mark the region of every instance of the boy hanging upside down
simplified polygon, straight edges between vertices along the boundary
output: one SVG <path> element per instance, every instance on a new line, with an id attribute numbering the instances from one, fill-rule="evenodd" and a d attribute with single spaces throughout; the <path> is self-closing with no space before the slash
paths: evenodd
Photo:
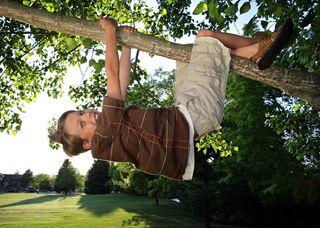
<path id="1" fill-rule="evenodd" d="M 192 179 L 194 168 L 194 153 L 193 140 L 217 128 L 222 121 L 224 109 L 224 101 L 231 54 L 249 59 L 258 65 L 261 70 L 268 68 L 289 40 L 293 29 L 293 24 L 290 18 L 270 35 L 260 33 L 256 38 L 248 38 L 236 35 L 207 30 L 199 30 L 193 46 L 191 58 L 189 63 L 177 63 L 175 87 L 175 106 L 170 108 L 162 108 L 140 109 L 136 107 L 125 108 L 124 103 L 130 76 L 131 51 L 130 47 L 123 46 L 120 61 L 118 56 L 116 35 L 117 23 L 112 19 L 106 19 L 100 18 L 100 24 L 105 31 L 106 43 L 106 55 L 105 68 L 108 79 L 107 84 L 107 94 L 104 98 L 102 112 L 89 109 L 78 111 L 68 111 L 62 114 L 59 120 L 57 129 L 49 135 L 50 139 L 63 145 L 63 150 L 70 156 L 77 155 L 91 149 L 92 155 L 95 159 L 107 160 L 119 162 L 132 162 L 136 168 L 149 174 L 162 175 L 172 179 L 185 180 Z M 130 33 L 136 30 L 130 27 L 124 27 L 124 31 Z"/>

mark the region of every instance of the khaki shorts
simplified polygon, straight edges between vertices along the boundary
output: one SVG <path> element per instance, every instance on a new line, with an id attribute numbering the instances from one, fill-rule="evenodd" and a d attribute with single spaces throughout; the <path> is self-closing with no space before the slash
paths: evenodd
<path id="1" fill-rule="evenodd" d="M 219 40 L 209 37 L 196 38 L 192 51 L 190 63 L 185 63 L 177 62 L 175 86 L 175 105 L 183 104 L 189 112 L 193 123 L 194 128 L 199 137 L 218 128 L 223 119 L 224 109 L 224 102 L 226 91 L 226 87 L 228 76 L 231 57 L 230 56 L 230 49 L 226 48 Z"/>

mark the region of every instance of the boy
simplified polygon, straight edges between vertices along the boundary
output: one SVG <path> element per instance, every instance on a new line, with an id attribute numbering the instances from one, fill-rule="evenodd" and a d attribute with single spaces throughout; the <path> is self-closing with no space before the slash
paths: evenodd
<path id="1" fill-rule="evenodd" d="M 74 111 L 67 111 L 60 117 L 57 130 L 49 135 L 50 139 L 56 142 L 62 143 L 64 151 L 70 156 L 79 154 L 91 149 L 92 156 L 97 159 L 108 160 L 120 162 L 131 162 L 139 169 L 147 173 L 166 176 L 168 178 L 180 180 L 192 180 L 194 165 L 193 138 L 197 138 L 208 132 L 217 128 L 222 120 L 227 79 L 230 61 L 230 53 L 250 60 L 257 64 L 260 70 L 268 68 L 274 59 L 289 40 L 294 26 L 290 18 L 270 36 L 262 33 L 257 38 L 247 38 L 235 35 L 206 30 L 199 31 L 193 47 L 190 63 L 177 63 L 175 90 L 175 106 L 167 109 L 161 108 L 156 108 L 144 110 L 134 107 L 125 109 L 123 102 L 125 98 L 130 74 L 130 48 L 123 46 L 120 62 L 118 57 L 116 37 L 117 23 L 112 19 L 100 19 L 100 24 L 105 31 L 106 43 L 106 58 L 105 67 L 108 78 L 107 89 L 108 95 L 104 98 L 102 114 L 94 110 Z M 125 32 L 135 32 L 134 28 L 124 27 Z"/>

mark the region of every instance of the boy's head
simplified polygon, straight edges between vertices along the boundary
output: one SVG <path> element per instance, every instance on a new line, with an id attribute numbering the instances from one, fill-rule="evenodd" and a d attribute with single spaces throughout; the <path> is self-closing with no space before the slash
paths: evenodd
<path id="1" fill-rule="evenodd" d="M 91 109 L 87 109 L 82 111 L 68 111 L 62 114 L 58 121 L 58 126 L 54 131 L 49 133 L 50 140 L 59 143 L 61 143 L 66 154 L 70 156 L 77 155 L 90 149 L 91 149 L 91 141 L 96 129 L 96 121 L 100 113 L 97 111 Z"/>

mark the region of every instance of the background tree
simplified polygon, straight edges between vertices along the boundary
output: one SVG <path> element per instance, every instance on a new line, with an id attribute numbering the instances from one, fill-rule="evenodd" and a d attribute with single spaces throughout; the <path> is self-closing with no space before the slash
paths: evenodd
<path id="1" fill-rule="evenodd" d="M 20 178 L 21 187 L 24 188 L 28 187 L 31 182 L 33 178 L 33 172 L 29 169 L 28 168 Z"/>
<path id="2" fill-rule="evenodd" d="M 217 179 L 214 172 L 212 170 L 212 161 L 209 162 L 209 158 L 213 156 L 214 152 L 213 148 L 207 148 L 207 155 L 204 154 L 203 151 L 196 153 L 195 162 L 196 167 L 197 167 L 194 171 L 194 175 L 192 180 L 183 182 L 177 186 L 178 191 L 178 195 L 181 202 L 184 210 L 187 215 L 193 217 L 202 217 L 205 222 L 205 227 L 210 227 L 212 216 L 216 216 L 216 214 L 213 214 L 211 208 L 216 202 L 211 198 L 215 191 L 215 187 L 214 184 Z"/>
<path id="3" fill-rule="evenodd" d="M 112 190 L 117 191 L 127 191 L 129 188 L 129 174 L 135 169 L 133 165 L 130 163 L 122 162 L 118 163 L 112 162 L 111 161 L 109 169 L 110 181 L 110 186 L 112 186 Z"/>
<path id="4" fill-rule="evenodd" d="M 148 181 L 148 196 L 153 197 L 157 206 L 160 205 L 160 201 L 159 199 L 164 197 L 168 198 L 169 197 L 173 197 L 171 198 L 177 197 L 177 186 L 180 184 L 176 182 L 177 181 L 167 179 L 167 178 L 160 176 L 158 176 L 153 179 Z"/>
<path id="5" fill-rule="evenodd" d="M 148 191 L 148 181 L 152 180 L 153 178 L 154 177 L 150 175 L 140 171 L 136 169 L 133 169 L 129 174 L 129 178 L 128 176 L 129 182 L 129 190 L 139 195 L 147 195 Z"/>
<path id="6" fill-rule="evenodd" d="M 45 192 L 49 191 L 53 191 L 52 190 L 54 183 L 54 178 L 50 176 L 47 174 L 38 174 L 34 176 L 34 183 L 33 187 L 34 187 L 40 190 L 41 191 L 45 191 Z"/>
<path id="7" fill-rule="evenodd" d="M 111 189 L 110 183 L 109 168 L 109 162 L 100 160 L 95 160 L 92 166 L 89 170 L 86 178 L 84 192 L 87 194 L 102 194 L 109 193 Z"/>
<path id="8" fill-rule="evenodd" d="M 316 220 L 317 203 L 319 199 L 315 190 L 318 185 L 314 182 L 317 177 L 312 175 L 305 175 L 309 166 L 300 162 L 293 156 L 285 150 L 285 140 L 279 137 L 276 131 L 266 125 L 265 114 L 275 109 L 279 106 L 277 99 L 281 92 L 249 80 L 236 77 L 230 77 L 228 89 L 228 94 L 225 117 L 222 131 L 224 136 L 234 144 L 238 146 L 239 151 L 227 159 L 216 157 L 209 167 L 209 189 L 207 201 L 203 200 L 207 191 L 203 188 L 206 182 L 202 179 L 206 175 L 202 174 L 198 176 L 202 166 L 196 162 L 197 169 L 194 180 L 187 186 L 183 200 L 189 213 L 197 216 L 205 214 L 205 210 L 209 210 L 211 218 L 214 217 L 216 222 L 224 222 L 238 224 L 274 226 L 281 224 L 291 225 L 300 223 L 305 225 L 314 224 Z M 310 184 L 314 183 L 311 189 L 301 187 L 301 182 Z M 296 217 L 292 216 L 293 211 L 299 211 L 303 217 Z M 305 200 L 314 203 L 310 204 L 301 203 Z M 189 198 L 194 200 L 190 204 Z M 201 202 L 208 202 L 202 206 Z M 284 212 L 280 217 L 280 210 Z"/>
<path id="9" fill-rule="evenodd" d="M 63 192 L 66 194 L 72 191 L 75 191 L 81 184 L 80 180 L 79 179 L 80 175 L 78 171 L 72 166 L 72 164 L 69 159 L 66 159 L 59 170 L 55 180 L 55 191 L 59 192 Z"/>

